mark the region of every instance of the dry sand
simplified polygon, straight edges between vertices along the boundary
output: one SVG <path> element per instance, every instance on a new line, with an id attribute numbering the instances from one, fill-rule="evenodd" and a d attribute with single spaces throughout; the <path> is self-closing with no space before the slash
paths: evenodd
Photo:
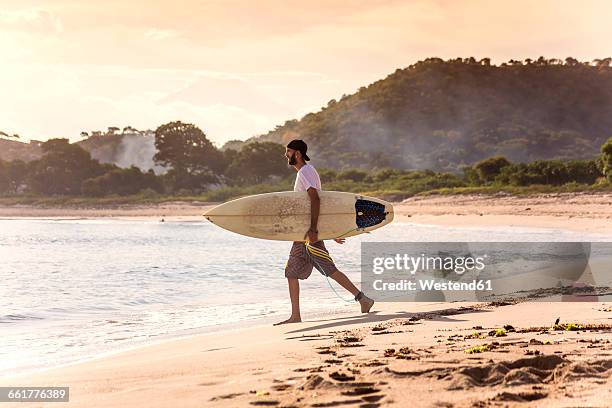
<path id="1" fill-rule="evenodd" d="M 499 226 L 559 228 L 592 233 L 604 233 L 612 231 L 612 193 L 571 193 L 545 194 L 522 197 L 517 197 L 501 193 L 494 195 L 446 196 L 416 197 L 407 199 L 395 206 L 399 221 L 407 221 L 422 224 L 457 226 Z"/>

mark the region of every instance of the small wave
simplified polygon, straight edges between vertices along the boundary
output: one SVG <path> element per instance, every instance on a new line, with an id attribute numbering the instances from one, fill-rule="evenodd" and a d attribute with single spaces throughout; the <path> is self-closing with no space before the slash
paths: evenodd
<path id="1" fill-rule="evenodd" d="M 7 314 L 9 315 L 0 316 L 0 324 L 5 323 L 13 323 L 21 321 L 30 320 L 41 320 L 44 318 L 32 315 L 14 314 Z"/>

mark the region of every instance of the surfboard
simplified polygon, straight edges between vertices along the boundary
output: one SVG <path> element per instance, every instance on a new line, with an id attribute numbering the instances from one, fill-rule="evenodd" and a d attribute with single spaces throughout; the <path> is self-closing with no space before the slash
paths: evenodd
<path id="1" fill-rule="evenodd" d="M 207 220 L 224 229 L 246 236 L 270 240 L 293 241 L 305 241 L 304 235 L 310 226 L 310 201 L 307 192 L 297 192 L 289 191 L 254 195 L 226 202 L 211 209 L 203 215 Z M 372 231 L 391 222 L 394 216 L 392 204 L 380 199 L 352 193 L 332 191 L 319 191 L 320 203 L 320 212 L 318 220 L 318 238 L 322 240 L 348 237 Z"/>

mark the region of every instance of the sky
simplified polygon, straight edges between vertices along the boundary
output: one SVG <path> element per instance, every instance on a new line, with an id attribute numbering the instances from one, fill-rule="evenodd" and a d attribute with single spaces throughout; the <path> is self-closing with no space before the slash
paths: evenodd
<path id="1" fill-rule="evenodd" d="M 290 119 L 297 119 L 347 94 L 425 58 L 488 57 L 496 64 L 512 59 L 574 57 L 583 61 L 612 56 L 612 1 L 560 1 L 422 0 L 406 1 L 384 0 L 257 0 L 196 1 L 192 0 L 0 0 L 0 131 L 18 133 L 23 141 L 64 137 L 77 141 L 81 131 L 103 130 L 110 126 L 152 129 L 173 119 L 196 124 L 219 148 L 225 141 L 263 134 Z"/>

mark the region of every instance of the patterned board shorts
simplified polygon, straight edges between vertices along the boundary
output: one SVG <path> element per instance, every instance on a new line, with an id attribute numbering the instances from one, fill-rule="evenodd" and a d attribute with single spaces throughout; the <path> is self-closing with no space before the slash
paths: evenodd
<path id="1" fill-rule="evenodd" d="M 310 275 L 314 266 L 319 272 L 325 276 L 329 276 L 334 273 L 337 269 L 322 240 L 314 243 L 294 242 L 291 248 L 289 258 L 285 266 L 285 277 L 290 278 L 307 279 Z"/>

